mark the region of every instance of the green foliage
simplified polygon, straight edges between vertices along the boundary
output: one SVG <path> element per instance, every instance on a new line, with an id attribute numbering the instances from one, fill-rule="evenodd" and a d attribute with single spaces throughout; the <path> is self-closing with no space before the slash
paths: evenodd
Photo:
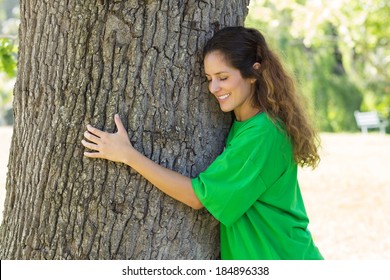
<path id="1" fill-rule="evenodd" d="M 17 52 L 16 48 L 10 39 L 1 38 L 0 41 L 0 70 L 1 72 L 5 72 L 9 77 L 14 77 L 16 74 L 17 59 L 16 52 Z"/>
<path id="2" fill-rule="evenodd" d="M 384 116 L 390 119 L 390 66 L 390 29 L 387 25 L 390 21 L 390 7 L 385 0 L 347 0 L 333 1 L 319 0 L 315 1 L 287 0 L 272 1 L 264 0 L 252 0 L 246 22 L 246 26 L 252 26 L 264 32 L 269 42 L 282 52 L 285 63 L 290 65 L 298 80 L 303 93 L 311 102 L 313 113 L 317 120 L 320 129 L 324 131 L 358 131 L 353 115 L 354 110 L 377 110 Z"/>
<path id="3" fill-rule="evenodd" d="M 5 85 L 16 76 L 17 60 L 17 48 L 12 41 L 8 39 L 0 38 L 0 72 L 1 76 L 0 85 L 0 125 L 7 124 L 9 125 L 12 124 L 12 111 L 11 107 L 12 95 L 12 90 L 8 89 Z"/>

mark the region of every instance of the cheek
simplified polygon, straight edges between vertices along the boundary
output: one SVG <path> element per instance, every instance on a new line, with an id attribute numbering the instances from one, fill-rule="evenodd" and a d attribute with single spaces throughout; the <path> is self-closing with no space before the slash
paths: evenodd
<path id="1" fill-rule="evenodd" d="M 254 88 L 255 83 L 251 83 L 247 81 L 243 81 L 241 84 L 241 88 L 244 92 L 248 93 L 252 93 L 252 92 Z"/>
<path id="2" fill-rule="evenodd" d="M 211 83 L 209 81 L 208 85 L 208 89 L 210 93 L 212 93 L 211 90 Z"/>

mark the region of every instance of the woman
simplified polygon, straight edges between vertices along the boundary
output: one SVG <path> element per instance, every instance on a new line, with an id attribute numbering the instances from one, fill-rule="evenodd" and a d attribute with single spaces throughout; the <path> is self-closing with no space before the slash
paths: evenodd
<path id="1" fill-rule="evenodd" d="M 102 158 L 127 164 L 142 175 L 159 189 L 174 198 L 196 209 L 204 207 L 217 219 L 221 222 L 221 259 L 323 259 L 314 243 L 311 235 L 307 228 L 308 220 L 297 179 L 297 165 L 315 167 L 319 160 L 316 134 L 309 124 L 295 89 L 293 81 L 283 68 L 278 58 L 268 47 L 263 36 L 257 30 L 241 27 L 227 27 L 216 33 L 207 43 L 204 49 L 204 67 L 210 92 L 218 99 L 222 112 L 234 112 L 235 120 L 228 136 L 224 152 L 203 172 L 197 177 L 192 179 L 158 165 L 134 149 L 129 140 L 128 135 L 118 115 L 114 117 L 118 132 L 112 134 L 101 131 L 88 125 L 84 136 L 88 141 L 83 140 L 83 145 L 91 151 L 85 152 L 85 156 L 93 158 Z"/>

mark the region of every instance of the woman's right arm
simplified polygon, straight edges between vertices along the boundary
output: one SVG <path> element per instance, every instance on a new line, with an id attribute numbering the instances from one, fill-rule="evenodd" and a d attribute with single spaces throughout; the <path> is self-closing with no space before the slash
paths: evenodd
<path id="1" fill-rule="evenodd" d="M 114 119 L 118 130 L 116 133 L 107 133 L 88 125 L 84 136 L 88 141 L 83 140 L 82 144 L 93 152 L 85 152 L 84 155 L 91 158 L 101 158 L 117 162 L 121 162 L 127 164 L 139 173 L 153 185 L 171 197 L 195 209 L 200 209 L 204 207 L 196 195 L 192 187 L 191 179 L 179 173 L 166 168 L 154 162 L 139 152 L 132 146 L 127 133 L 118 115 L 115 115 Z"/>
<path id="2" fill-rule="evenodd" d="M 166 168 L 154 162 L 133 148 L 128 153 L 127 159 L 125 163 L 130 166 L 144 177 L 151 183 L 163 192 L 177 200 L 182 202 L 195 209 L 200 209 L 204 207 L 196 195 L 192 187 L 191 179 L 179 173 Z"/>

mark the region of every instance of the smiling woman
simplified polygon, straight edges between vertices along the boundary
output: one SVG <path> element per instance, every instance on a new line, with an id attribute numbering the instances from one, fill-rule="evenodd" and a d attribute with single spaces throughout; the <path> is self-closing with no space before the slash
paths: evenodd
<path id="1" fill-rule="evenodd" d="M 323 258 L 313 241 L 311 234 L 307 229 L 308 221 L 297 178 L 297 165 L 315 166 L 319 159 L 314 131 L 306 118 L 291 79 L 284 70 L 278 59 L 269 49 L 261 33 L 256 30 L 242 27 L 227 27 L 217 32 L 206 44 L 204 51 L 205 74 L 209 82 L 209 90 L 218 99 L 222 112 L 234 112 L 235 118 L 226 142 L 226 148 L 207 169 L 194 178 L 187 177 L 157 164 L 139 152 L 132 146 L 127 133 L 118 115 L 114 117 L 118 132 L 108 133 L 88 125 L 82 143 L 89 150 L 83 154 L 88 157 L 106 159 L 127 164 L 142 175 L 161 191 L 195 209 L 205 208 L 220 222 L 221 236 L 221 259 L 319 259 Z"/>

